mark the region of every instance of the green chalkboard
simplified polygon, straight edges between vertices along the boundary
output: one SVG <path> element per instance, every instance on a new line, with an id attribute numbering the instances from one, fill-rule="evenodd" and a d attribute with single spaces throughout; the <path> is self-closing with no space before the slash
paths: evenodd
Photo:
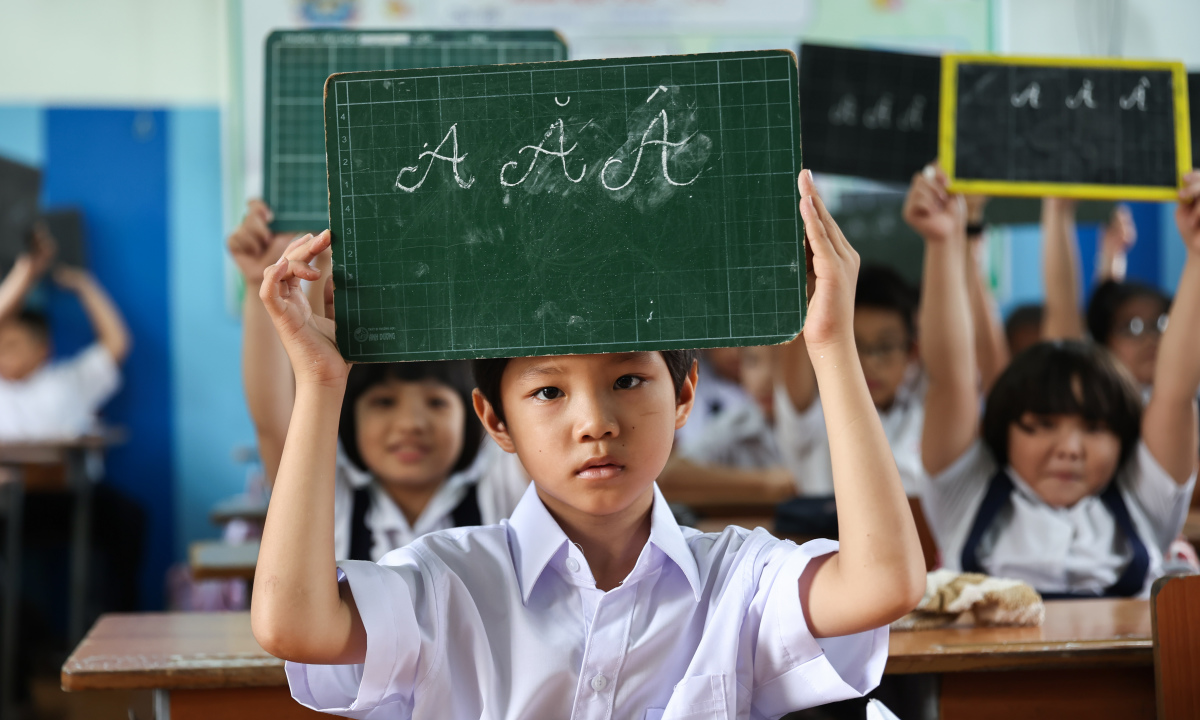
<path id="1" fill-rule="evenodd" d="M 265 79 L 263 197 L 275 212 L 274 228 L 279 231 L 324 229 L 328 216 L 322 99 L 323 86 L 328 75 L 339 72 L 558 60 L 567 59 L 567 49 L 561 38 L 553 31 L 499 30 L 477 31 L 387 30 L 302 30 L 272 32 L 265 41 Z"/>
<path id="2" fill-rule="evenodd" d="M 801 330 L 805 292 L 796 178 L 801 166 L 796 58 L 789 50 L 340 74 L 330 77 L 324 90 L 338 343 L 344 356 L 356 362 L 540 355 L 767 344 L 788 340 Z"/>

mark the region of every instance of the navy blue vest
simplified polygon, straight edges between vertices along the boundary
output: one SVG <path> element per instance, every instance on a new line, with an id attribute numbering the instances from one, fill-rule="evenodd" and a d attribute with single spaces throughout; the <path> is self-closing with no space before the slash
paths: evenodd
<path id="1" fill-rule="evenodd" d="M 350 560 L 371 560 L 371 552 L 373 548 L 373 535 L 365 521 L 367 511 L 371 504 L 370 485 L 355 490 L 353 495 L 350 542 Z M 473 526 L 483 524 L 478 502 L 476 484 L 471 484 L 460 503 L 451 512 L 454 527 Z"/>
<path id="2" fill-rule="evenodd" d="M 1144 586 L 1149 565 L 1149 554 L 1146 546 L 1138 535 L 1127 507 L 1115 480 L 1098 496 L 1112 515 L 1118 530 L 1130 544 L 1133 556 L 1115 583 L 1103 592 L 1103 597 L 1130 597 L 1138 595 Z M 963 548 L 961 556 L 961 567 L 963 572 L 986 573 L 977 557 L 977 548 L 984 534 L 1010 499 L 1015 489 L 1013 482 L 1004 470 L 1000 470 L 992 478 Z M 1044 599 L 1064 599 L 1098 597 L 1092 594 L 1070 593 L 1047 593 L 1039 591 Z"/>

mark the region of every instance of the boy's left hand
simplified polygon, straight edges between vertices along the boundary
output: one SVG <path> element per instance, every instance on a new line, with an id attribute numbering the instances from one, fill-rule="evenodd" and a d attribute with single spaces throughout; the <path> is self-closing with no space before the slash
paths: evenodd
<path id="1" fill-rule="evenodd" d="M 805 223 L 807 267 L 808 312 L 803 331 L 810 355 L 826 346 L 842 342 L 853 342 L 853 311 L 858 269 L 860 264 L 859 255 L 846 239 L 817 193 L 810 170 L 803 170 L 798 179 L 801 196 L 800 210 Z"/>
<path id="2" fill-rule="evenodd" d="M 1180 201 L 1177 206 L 1175 217 L 1178 229 L 1190 254 L 1200 255 L 1200 171 L 1194 170 L 1183 177 L 1183 186 L 1179 192 Z"/>

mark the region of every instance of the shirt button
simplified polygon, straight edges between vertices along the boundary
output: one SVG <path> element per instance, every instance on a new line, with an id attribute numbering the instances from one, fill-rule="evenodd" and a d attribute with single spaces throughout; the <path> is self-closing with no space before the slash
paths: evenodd
<path id="1" fill-rule="evenodd" d="M 592 688 L 597 692 L 603 691 L 607 685 L 607 679 L 602 675 L 596 675 L 591 681 Z"/>
<path id="2" fill-rule="evenodd" d="M 578 561 L 573 558 L 569 557 L 566 560 L 565 564 L 568 570 L 573 573 L 580 571 L 580 565 Z"/>

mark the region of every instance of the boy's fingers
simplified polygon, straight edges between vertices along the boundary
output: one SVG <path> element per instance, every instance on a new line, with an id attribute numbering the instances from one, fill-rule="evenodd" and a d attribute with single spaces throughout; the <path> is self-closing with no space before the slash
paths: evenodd
<path id="1" fill-rule="evenodd" d="M 824 256 L 830 253 L 836 253 L 829 237 L 812 200 L 811 195 L 801 199 L 800 210 L 805 222 L 805 232 L 809 241 L 808 246 L 814 258 Z"/>
<path id="2" fill-rule="evenodd" d="M 292 243 L 285 254 L 290 260 L 298 260 L 306 264 L 310 262 L 324 250 L 330 246 L 330 235 L 328 229 L 317 236 L 307 235 Z"/>

